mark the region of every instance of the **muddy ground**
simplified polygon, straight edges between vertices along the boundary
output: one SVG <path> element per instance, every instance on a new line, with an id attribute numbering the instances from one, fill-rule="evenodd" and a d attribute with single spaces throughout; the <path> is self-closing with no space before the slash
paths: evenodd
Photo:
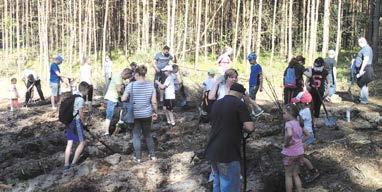
<path id="1" fill-rule="evenodd" d="M 121 133 L 108 137 L 102 137 L 101 125 L 105 115 L 105 111 L 97 100 L 94 106 L 92 125 L 89 130 L 96 138 L 87 135 L 89 141 L 78 165 L 65 174 L 63 171 L 64 151 L 66 144 L 63 125 L 57 121 L 57 113 L 51 110 L 49 105 L 39 105 L 13 113 L 7 111 L 4 107 L 0 113 L 0 191 L 211 191 L 211 183 L 207 181 L 210 170 L 207 162 L 197 157 L 190 163 L 195 151 L 202 149 L 206 142 L 209 125 L 198 123 L 198 111 L 195 106 L 187 110 L 176 109 L 177 126 L 171 127 L 166 125 L 162 114 L 160 120 L 153 123 L 153 135 L 155 139 L 158 160 L 150 161 L 144 148 L 142 163 L 136 164 L 132 162 L 132 155 L 131 130 L 124 128 Z M 360 106 L 346 101 L 340 104 L 328 104 L 329 112 L 338 118 L 339 131 L 324 126 L 324 119 L 318 119 L 316 134 L 318 140 L 316 144 L 306 151 L 308 157 L 319 170 L 321 175 L 315 182 L 303 184 L 306 191 L 382 191 L 382 119 L 380 115 L 381 108 L 377 106 Z M 249 138 L 247 142 L 248 191 L 284 191 L 284 178 L 280 152 L 282 144 L 282 131 L 283 124 L 277 109 L 270 101 L 261 101 L 266 113 L 256 120 L 256 133 Z M 352 109 L 352 123 L 345 122 L 345 114 L 348 107 Z M 112 150 L 105 148 L 99 140 L 107 144 Z"/>

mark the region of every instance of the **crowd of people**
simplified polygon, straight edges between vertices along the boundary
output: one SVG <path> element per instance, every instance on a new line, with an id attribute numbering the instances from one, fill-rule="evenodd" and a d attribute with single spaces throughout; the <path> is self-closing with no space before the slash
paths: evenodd
<path id="1" fill-rule="evenodd" d="M 250 77 L 248 81 L 248 91 L 243 85 L 238 83 L 238 71 L 232 68 L 230 56 L 233 52 L 232 48 L 226 47 L 224 53 L 219 57 L 217 63 L 219 76 L 214 69 L 208 70 L 207 79 L 202 83 L 203 91 L 202 105 L 211 127 L 208 143 L 206 147 L 206 159 L 210 161 L 212 170 L 211 177 L 213 181 L 213 191 L 240 191 L 241 185 L 241 140 L 244 132 L 252 133 L 255 129 L 253 119 L 261 115 L 264 111 L 256 102 L 258 91 L 263 92 L 263 78 L 266 73 L 258 62 L 258 55 L 253 52 L 246 57 L 250 65 Z M 171 54 L 169 46 L 165 46 L 162 51 L 156 54 L 153 60 L 152 68 L 155 72 L 154 81 L 147 80 L 148 67 L 134 62 L 119 73 L 112 73 L 112 60 L 107 56 L 103 64 L 105 83 L 104 97 L 106 104 L 106 115 L 103 125 L 104 135 L 109 137 L 111 125 L 117 106 L 122 108 L 117 125 L 125 123 L 132 129 L 133 157 L 134 162 L 140 163 L 142 158 L 141 136 L 146 141 L 150 160 L 156 160 L 155 147 L 151 131 L 152 122 L 158 118 L 158 106 L 162 106 L 169 126 L 176 126 L 176 118 L 173 112 L 182 83 L 178 73 L 179 67 L 176 63 L 176 57 Z M 336 53 L 333 49 L 328 51 L 328 58 L 316 58 L 312 66 L 305 67 L 305 58 L 301 56 L 292 57 L 283 73 L 284 99 L 283 117 L 285 121 L 285 128 L 284 147 L 282 152 L 285 169 L 285 181 L 287 191 L 292 191 L 294 185 L 299 192 L 302 188 L 299 173 L 299 167 L 305 165 L 310 171 L 308 178 L 311 182 L 321 174 L 304 155 L 304 151 L 309 145 L 313 145 L 316 137 L 314 119 L 319 117 L 322 103 L 331 101 L 331 97 L 335 94 L 337 85 L 337 70 Z M 65 59 L 59 54 L 53 61 L 50 67 L 50 73 L 49 84 L 51 92 L 51 106 L 54 110 L 61 104 L 59 112 L 66 113 L 61 109 L 62 105 L 70 105 L 69 114 L 59 114 L 60 121 L 65 122 L 67 142 L 65 157 L 64 169 L 68 170 L 75 165 L 85 146 L 85 111 L 92 110 L 93 90 L 91 59 L 86 56 L 81 63 L 80 70 L 80 82 L 77 89 L 72 90 L 73 96 L 64 101 L 60 102 L 61 90 L 61 83 L 66 79 L 72 80 L 61 73 L 60 66 Z M 365 38 L 359 38 L 359 44 L 361 49 L 352 63 L 351 74 L 361 89 L 359 103 L 368 104 L 368 85 L 373 79 L 374 74 L 372 65 L 373 53 Z M 27 69 L 24 73 L 24 80 L 27 88 L 24 106 L 28 106 L 34 86 L 36 87 L 41 100 L 45 100 L 41 87 L 41 81 L 39 77 L 34 71 Z M 12 111 L 20 107 L 18 100 L 20 96 L 16 86 L 17 78 L 12 78 L 9 90 L 10 94 L 10 107 Z M 79 143 L 76 149 L 71 164 L 69 160 L 73 143 Z"/>

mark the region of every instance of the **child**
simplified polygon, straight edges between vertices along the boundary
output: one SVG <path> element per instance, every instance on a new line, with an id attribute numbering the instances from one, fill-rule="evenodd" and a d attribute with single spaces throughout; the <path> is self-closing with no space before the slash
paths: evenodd
<path id="1" fill-rule="evenodd" d="M 207 75 L 208 73 L 208 78 L 204 81 L 202 85 L 203 91 L 203 92 L 207 92 L 211 90 L 213 85 L 214 85 L 216 81 L 215 76 L 216 73 L 215 70 L 211 69 L 209 69 Z"/>
<path id="2" fill-rule="evenodd" d="M 67 143 L 67 144 L 64 156 L 65 158 L 64 170 L 67 170 L 74 166 L 77 162 L 84 148 L 85 144 L 84 125 L 83 126 L 84 116 L 83 110 L 84 102 L 85 102 L 83 96 L 87 95 L 89 90 L 89 84 L 85 82 L 81 82 L 78 87 L 79 93 L 76 93 L 76 97 L 74 101 L 73 112 L 74 119 L 72 121 L 67 127 L 66 131 Z M 79 143 L 75 151 L 73 159 L 71 164 L 69 164 L 70 155 L 73 142 Z"/>
<path id="3" fill-rule="evenodd" d="M 175 125 L 175 121 L 173 111 L 172 113 L 175 99 L 175 86 L 174 82 L 175 78 L 174 74 L 172 73 L 173 69 L 172 66 L 168 65 L 162 69 L 166 77 L 165 82 L 162 84 L 161 82 L 157 80 L 155 81 L 159 88 L 163 90 L 163 88 L 165 93 L 164 108 L 167 120 L 167 123 L 173 126 Z"/>
<path id="4" fill-rule="evenodd" d="M 287 104 L 284 111 L 283 117 L 286 121 L 285 126 L 285 145 L 281 153 L 283 154 L 283 162 L 285 169 L 285 176 L 286 192 L 292 192 L 293 188 L 293 183 L 294 183 L 298 192 L 302 192 L 302 186 L 301 181 L 299 177 L 299 166 L 303 164 L 303 159 L 304 149 L 303 145 L 302 140 L 303 131 L 297 119 L 298 115 L 298 110 L 296 106 L 291 104 Z"/>
<path id="5" fill-rule="evenodd" d="M 250 98 L 254 101 L 256 101 L 256 95 L 259 89 L 261 93 L 263 90 L 263 80 L 262 69 L 261 65 L 257 63 L 257 55 L 253 52 L 249 54 L 247 58 L 249 62 L 251 65 L 251 69 L 249 83 L 249 94 Z M 256 117 L 260 115 L 264 112 L 256 103 L 257 102 L 251 102 L 253 111 L 252 110 L 252 115 Z"/>
<path id="6" fill-rule="evenodd" d="M 301 91 L 296 97 L 291 99 L 291 102 L 296 104 L 300 111 L 299 112 L 300 121 L 304 122 L 303 123 L 303 131 L 305 136 L 304 141 L 304 147 L 306 150 L 307 146 L 307 145 L 311 145 L 314 143 L 315 139 L 313 128 L 312 114 L 311 113 L 310 108 L 310 104 L 312 100 L 312 97 L 309 92 L 305 91 Z M 303 161 L 310 171 L 310 175 L 306 179 L 307 182 L 310 182 L 317 178 L 320 175 L 317 169 L 315 169 L 310 161 L 305 157 L 304 157 Z"/>
<path id="7" fill-rule="evenodd" d="M 16 87 L 17 81 L 16 77 L 11 79 L 11 84 L 9 88 L 10 100 L 9 99 L 10 103 L 10 111 L 14 111 L 14 109 L 16 109 L 20 108 L 20 105 L 18 101 L 19 95 Z"/>

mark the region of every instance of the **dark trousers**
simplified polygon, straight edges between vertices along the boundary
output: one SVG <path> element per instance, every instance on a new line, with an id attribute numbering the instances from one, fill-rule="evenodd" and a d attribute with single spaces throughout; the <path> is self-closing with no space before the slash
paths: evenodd
<path id="1" fill-rule="evenodd" d="M 299 92 L 300 92 L 304 89 L 300 88 L 284 88 L 284 104 L 289 104 L 291 101 L 291 99 L 297 96 Z"/>
<path id="2" fill-rule="evenodd" d="M 143 137 L 146 141 L 146 144 L 149 151 L 149 154 L 153 156 L 155 155 L 155 151 L 154 148 L 155 146 L 153 138 L 151 132 L 151 125 L 152 119 L 153 118 L 150 117 L 146 118 L 139 118 L 134 120 L 133 136 L 133 140 L 134 154 L 136 158 L 141 159 L 141 136 L 143 133 Z"/>
<path id="3" fill-rule="evenodd" d="M 33 83 L 35 84 L 32 86 L 33 82 L 27 81 L 27 89 L 29 88 L 31 89 L 27 90 L 25 98 L 25 106 L 28 103 L 31 98 L 33 90 L 33 86 L 35 86 L 37 89 L 39 96 L 41 100 L 45 100 L 41 87 L 41 83 L 40 80 L 37 80 Z"/>
<path id="4" fill-rule="evenodd" d="M 87 101 L 92 101 L 93 99 L 93 89 L 94 91 L 93 85 L 91 85 L 89 86 L 88 95 L 84 96 L 84 100 Z"/>
<path id="5" fill-rule="evenodd" d="M 320 110 L 322 103 L 321 97 L 322 98 L 324 94 L 324 91 L 321 91 L 314 88 L 313 88 L 309 91 L 312 96 L 312 109 L 313 115 L 315 118 L 319 118 Z"/>

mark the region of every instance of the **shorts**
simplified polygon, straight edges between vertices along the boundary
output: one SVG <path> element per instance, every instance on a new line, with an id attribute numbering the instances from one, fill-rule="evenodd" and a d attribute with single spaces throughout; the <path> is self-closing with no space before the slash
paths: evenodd
<path id="1" fill-rule="evenodd" d="M 249 95 L 251 99 L 256 100 L 256 95 L 259 89 L 259 86 L 253 86 L 249 87 Z"/>
<path id="2" fill-rule="evenodd" d="M 60 84 L 61 83 L 56 83 L 50 82 L 51 94 L 51 96 L 57 96 L 61 95 Z"/>
<path id="3" fill-rule="evenodd" d="M 308 137 L 304 142 L 304 144 L 309 145 L 313 144 L 315 142 L 315 138 L 313 132 L 309 132 L 309 136 Z"/>
<path id="4" fill-rule="evenodd" d="M 283 165 L 286 166 L 291 166 L 295 165 L 302 166 L 303 164 L 303 160 L 304 156 L 303 155 L 295 156 L 285 156 L 284 154 L 283 159 Z"/>
<path id="5" fill-rule="evenodd" d="M 164 106 L 166 109 L 167 110 L 172 111 L 175 104 L 175 99 L 165 99 L 164 102 Z"/>
<path id="6" fill-rule="evenodd" d="M 114 114 L 114 110 L 118 103 L 119 102 L 115 102 L 107 100 L 106 103 L 107 103 L 106 114 L 106 119 L 111 120 L 112 120 Z"/>
<path id="7" fill-rule="evenodd" d="M 85 140 L 86 138 L 84 132 L 84 126 L 80 119 L 75 119 L 67 126 L 66 131 L 66 136 L 67 140 L 71 140 L 74 142 L 80 142 Z"/>

